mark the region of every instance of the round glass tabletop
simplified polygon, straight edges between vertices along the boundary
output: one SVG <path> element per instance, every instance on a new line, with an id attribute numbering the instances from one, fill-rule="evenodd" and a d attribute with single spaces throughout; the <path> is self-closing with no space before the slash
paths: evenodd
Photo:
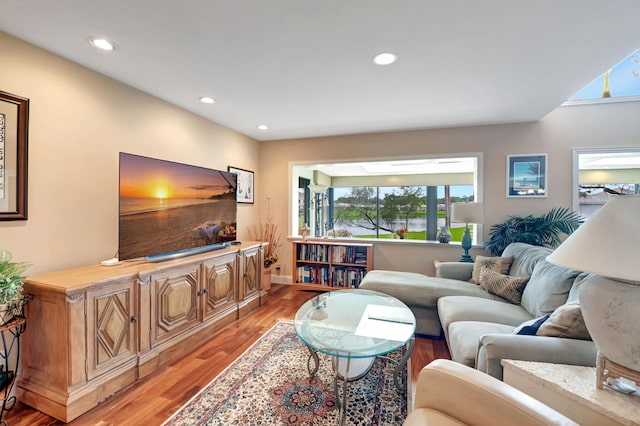
<path id="1" fill-rule="evenodd" d="M 413 336 L 415 329 L 415 317 L 409 308 L 401 301 L 391 296 L 373 291 L 357 289 L 346 289 L 324 293 L 313 298 L 303 304 L 296 313 L 294 324 L 298 336 L 310 348 L 333 356 L 351 358 L 363 358 L 384 355 L 401 347 Z"/>

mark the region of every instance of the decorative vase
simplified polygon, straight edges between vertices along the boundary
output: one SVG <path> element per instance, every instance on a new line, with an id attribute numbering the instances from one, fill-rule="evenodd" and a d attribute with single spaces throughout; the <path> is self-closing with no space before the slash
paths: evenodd
<path id="1" fill-rule="evenodd" d="M 269 291 L 271 288 L 271 281 L 272 267 L 270 266 L 263 269 L 262 280 L 262 289 L 265 291 Z"/>
<path id="2" fill-rule="evenodd" d="M 448 243 L 450 242 L 452 238 L 452 234 L 451 233 L 446 226 L 441 226 L 440 230 L 437 235 L 436 238 L 437 239 L 439 243 Z"/>
<path id="3" fill-rule="evenodd" d="M 625 282 L 598 276 L 594 276 L 584 282 L 580 289 L 579 297 L 583 316 L 588 330 L 600 355 L 613 362 L 640 374 L 640 320 L 640 287 L 638 283 Z"/>

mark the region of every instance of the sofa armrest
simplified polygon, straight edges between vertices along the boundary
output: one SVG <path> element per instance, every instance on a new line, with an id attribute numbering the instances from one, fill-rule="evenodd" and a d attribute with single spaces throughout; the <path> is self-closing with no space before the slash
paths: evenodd
<path id="1" fill-rule="evenodd" d="M 454 279 L 462 281 L 469 281 L 471 278 L 474 265 L 473 263 L 463 262 L 438 262 L 435 266 L 436 273 L 436 277 Z"/>
<path id="2" fill-rule="evenodd" d="M 503 368 L 501 364 L 501 359 L 507 359 L 587 366 L 595 366 L 597 353 L 595 345 L 592 341 L 553 337 L 504 334 L 486 334 L 481 337 L 476 362 L 477 369 L 501 380 L 503 376 Z"/>
<path id="3" fill-rule="evenodd" d="M 511 425 L 516 424 L 520 426 L 545 425 L 574 425 L 577 424 L 544 404 L 509 385 L 476 370 L 449 360 L 439 359 L 432 362 L 421 370 L 416 386 L 414 409 L 406 419 L 404 426 L 445 424 L 502 425 Z"/>

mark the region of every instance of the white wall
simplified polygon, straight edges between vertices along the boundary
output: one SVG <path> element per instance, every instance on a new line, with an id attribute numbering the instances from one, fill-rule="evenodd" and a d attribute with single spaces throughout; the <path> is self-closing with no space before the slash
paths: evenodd
<path id="1" fill-rule="evenodd" d="M 0 248 L 11 250 L 15 260 L 34 262 L 29 274 L 94 263 L 114 256 L 118 243 L 118 155 L 119 151 L 224 170 L 230 165 L 258 172 L 259 142 L 99 74 L 0 32 L 0 51 L 2 55 L 0 70 L 0 90 L 30 99 L 29 133 L 28 220 L 0 222 Z M 259 205 L 238 205 L 239 239 L 247 239 L 247 226 L 258 221 Z"/>
<path id="2" fill-rule="evenodd" d="M 572 207 L 572 148 L 580 147 L 640 146 L 640 102 L 617 103 L 559 108 L 538 122 L 515 124 L 341 136 L 267 142 L 262 144 L 260 159 L 262 174 L 260 178 L 263 189 L 272 199 L 273 212 L 283 233 L 287 233 L 290 225 L 288 212 L 292 210 L 289 202 L 290 184 L 289 173 L 290 163 L 302 162 L 345 161 L 438 154 L 475 152 L 484 152 L 484 236 L 486 240 L 491 225 L 503 221 L 510 214 L 542 214 L 554 207 Z M 377 243 L 374 252 L 374 267 L 380 269 L 393 269 L 433 274 L 433 260 L 456 260 L 461 254 L 461 248 L 425 243 L 419 244 L 397 241 Z M 506 155 L 528 153 L 548 153 L 548 197 L 541 199 L 522 199 L 506 198 Z M 290 275 L 292 261 L 291 244 L 286 244 L 279 251 L 283 274 Z"/>

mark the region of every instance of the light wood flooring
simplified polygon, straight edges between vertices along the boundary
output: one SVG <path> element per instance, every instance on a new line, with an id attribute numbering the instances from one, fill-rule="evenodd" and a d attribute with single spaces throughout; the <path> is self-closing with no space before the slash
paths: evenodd
<path id="1" fill-rule="evenodd" d="M 279 318 L 293 319 L 299 306 L 317 293 L 305 291 L 296 291 L 287 285 L 274 285 L 268 298 L 268 302 L 245 317 L 225 327 L 222 331 L 188 355 L 166 366 L 163 371 L 157 372 L 108 399 L 97 407 L 76 419 L 69 425 L 97 425 L 101 426 L 120 425 L 159 425 L 208 383 L 241 354 L 260 336 L 270 329 Z M 425 338 L 417 338 L 415 347 L 411 357 L 412 379 L 414 386 L 420 369 L 434 359 L 450 357 L 444 340 L 433 340 Z M 5 418 L 11 426 L 27 426 L 58 425 L 65 424 L 18 402 Z"/>

